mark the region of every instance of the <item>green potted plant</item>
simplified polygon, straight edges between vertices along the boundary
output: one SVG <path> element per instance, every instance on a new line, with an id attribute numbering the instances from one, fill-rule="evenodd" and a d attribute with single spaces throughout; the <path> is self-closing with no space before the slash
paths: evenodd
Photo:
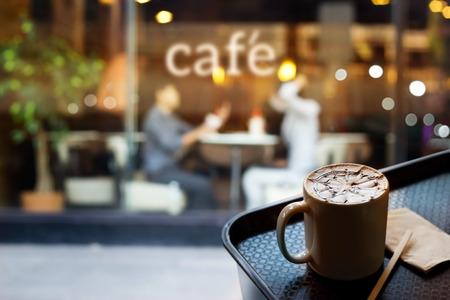
<path id="1" fill-rule="evenodd" d="M 0 43 L 0 96 L 10 103 L 10 114 L 15 125 L 15 129 L 11 133 L 12 139 L 16 142 L 21 142 L 28 138 L 32 138 L 36 159 L 36 185 L 34 191 L 22 193 L 22 205 L 32 204 L 31 208 L 26 210 L 57 210 L 62 208 L 63 197 L 61 192 L 55 192 L 49 165 L 49 153 L 47 145 L 51 142 L 55 146 L 68 130 L 67 126 L 64 120 L 68 105 L 81 103 L 87 92 L 97 87 L 100 81 L 102 68 L 104 63 L 101 59 L 81 54 L 72 48 L 66 40 L 55 37 L 44 38 L 38 35 L 35 24 L 27 18 L 23 18 L 21 25 L 21 34 L 7 41 Z M 36 207 L 40 199 L 51 206 L 45 208 Z M 49 132 L 53 134 L 49 140 Z"/>

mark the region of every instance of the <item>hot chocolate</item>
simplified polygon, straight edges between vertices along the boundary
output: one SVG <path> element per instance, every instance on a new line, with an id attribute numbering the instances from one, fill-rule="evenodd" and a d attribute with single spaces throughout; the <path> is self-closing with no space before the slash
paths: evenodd
<path id="1" fill-rule="evenodd" d="M 305 187 L 310 194 L 321 200 L 338 204 L 352 204 L 366 202 L 377 197 L 385 192 L 388 188 L 388 182 L 385 176 L 378 171 L 370 167 L 356 164 L 346 163 L 330 165 L 318 169 L 309 174 L 305 180 Z"/>

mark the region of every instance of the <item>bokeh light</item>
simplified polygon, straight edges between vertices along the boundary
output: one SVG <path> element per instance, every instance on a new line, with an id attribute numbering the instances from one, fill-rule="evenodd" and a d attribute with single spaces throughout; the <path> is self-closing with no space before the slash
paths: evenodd
<path id="1" fill-rule="evenodd" d="M 423 118 L 423 122 L 426 126 L 430 126 L 434 123 L 435 119 L 433 115 L 430 113 L 426 114 Z"/>
<path id="2" fill-rule="evenodd" d="M 383 68 L 381 66 L 377 65 L 374 65 L 369 68 L 369 75 L 373 78 L 380 78 L 383 74 Z"/>
<path id="3" fill-rule="evenodd" d="M 410 93 L 415 96 L 418 97 L 419 97 L 424 95 L 426 91 L 426 87 L 424 83 L 422 81 L 416 80 L 412 82 L 411 82 L 409 86 Z"/>
<path id="4" fill-rule="evenodd" d="M 395 106 L 395 102 L 392 98 L 388 97 L 387 97 L 382 100 L 382 105 L 383 109 L 388 110 L 386 111 L 392 110 Z"/>
<path id="5" fill-rule="evenodd" d="M 397 82 L 397 78 L 398 78 L 397 74 L 397 70 L 395 68 L 391 67 L 387 69 L 386 75 L 387 81 L 391 84 L 393 84 Z"/>
<path id="6" fill-rule="evenodd" d="M 405 123 L 409 126 L 413 126 L 417 124 L 418 119 L 416 115 L 412 113 L 411 113 L 407 115 L 405 119 Z"/>
<path id="7" fill-rule="evenodd" d="M 354 47 L 355 45 L 355 50 L 360 58 L 364 61 L 368 61 L 372 59 L 374 54 L 372 49 L 368 42 L 360 41 L 359 42 L 355 42 Z"/>
<path id="8" fill-rule="evenodd" d="M 105 87 L 108 92 L 112 92 L 114 88 L 114 86 L 113 82 L 108 82 L 105 86 Z"/>
<path id="9" fill-rule="evenodd" d="M 431 12 L 438 13 L 442 12 L 443 10 L 447 5 L 448 4 L 444 1 L 438 0 L 434 0 L 429 3 L 429 8 Z"/>
<path id="10" fill-rule="evenodd" d="M 443 8 L 442 13 L 442 14 L 445 19 L 450 19 L 450 7 L 448 6 L 447 6 Z"/>
<path id="11" fill-rule="evenodd" d="M 342 69 L 338 69 L 335 73 L 335 76 L 336 80 L 341 81 L 345 80 L 347 77 L 347 72 L 346 70 L 341 68 Z"/>
<path id="12" fill-rule="evenodd" d="M 433 130 L 434 134 L 434 135 L 439 136 L 439 128 L 443 125 L 441 124 L 436 124 Z"/>
<path id="13" fill-rule="evenodd" d="M 171 12 L 167 11 L 161 11 L 156 14 L 155 18 L 158 23 L 163 24 L 169 23 L 171 22 L 173 18 L 173 14 Z"/>
<path id="14" fill-rule="evenodd" d="M 277 74 L 278 78 L 281 82 L 292 80 L 295 78 L 297 69 L 295 62 L 291 59 L 285 59 L 281 64 Z"/>
<path id="15" fill-rule="evenodd" d="M 377 5 L 388 5 L 390 2 L 390 0 L 372 0 L 372 4 Z"/>
<path id="16" fill-rule="evenodd" d="M 97 96 L 93 94 L 89 94 L 85 96 L 84 100 L 84 104 L 89 107 L 92 107 L 96 105 L 97 103 Z"/>
<path id="17" fill-rule="evenodd" d="M 447 138 L 450 134 L 450 130 L 449 126 L 445 125 L 441 125 L 443 126 L 440 126 L 438 132 L 438 136 L 442 138 Z"/>
<path id="18" fill-rule="evenodd" d="M 112 109 L 116 108 L 117 104 L 117 102 L 116 98 L 112 97 L 113 96 L 109 96 L 105 98 L 103 102 L 104 107 L 108 109 Z"/>
<path id="19" fill-rule="evenodd" d="M 226 76 L 224 68 L 221 66 L 219 66 L 213 71 L 212 76 L 213 81 L 216 85 L 220 85 L 224 84 Z"/>
<path id="20" fill-rule="evenodd" d="M 79 108 L 77 104 L 75 103 L 69 103 L 67 107 L 67 111 L 71 114 L 77 114 L 79 110 Z"/>

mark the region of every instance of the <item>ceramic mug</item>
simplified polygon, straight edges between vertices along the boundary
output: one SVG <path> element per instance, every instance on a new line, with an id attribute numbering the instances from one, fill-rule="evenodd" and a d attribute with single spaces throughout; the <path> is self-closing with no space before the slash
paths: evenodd
<path id="1" fill-rule="evenodd" d="M 284 207 L 277 220 L 277 238 L 279 247 L 285 258 L 294 263 L 307 263 L 317 273 L 328 278 L 340 280 L 352 280 L 364 278 L 374 273 L 382 266 L 384 257 L 389 193 L 389 184 L 387 178 L 380 172 L 370 167 L 357 164 L 344 163 L 325 166 L 310 173 L 303 182 L 303 201 L 294 202 Z M 299 213 L 304 213 L 305 242 L 306 250 L 292 255 L 287 249 L 285 241 L 285 234 L 287 223 L 292 216 Z"/>

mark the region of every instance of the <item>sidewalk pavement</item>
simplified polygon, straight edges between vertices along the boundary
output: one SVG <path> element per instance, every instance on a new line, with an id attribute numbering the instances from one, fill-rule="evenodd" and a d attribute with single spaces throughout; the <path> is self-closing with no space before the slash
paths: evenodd
<path id="1" fill-rule="evenodd" d="M 200 299 L 213 300 L 242 300 L 238 279 L 236 262 L 222 247 L 174 247 L 152 246 L 103 246 L 99 244 L 81 245 L 68 245 L 0 244 L 0 300 L 7 300 L 180 300 Z"/>

